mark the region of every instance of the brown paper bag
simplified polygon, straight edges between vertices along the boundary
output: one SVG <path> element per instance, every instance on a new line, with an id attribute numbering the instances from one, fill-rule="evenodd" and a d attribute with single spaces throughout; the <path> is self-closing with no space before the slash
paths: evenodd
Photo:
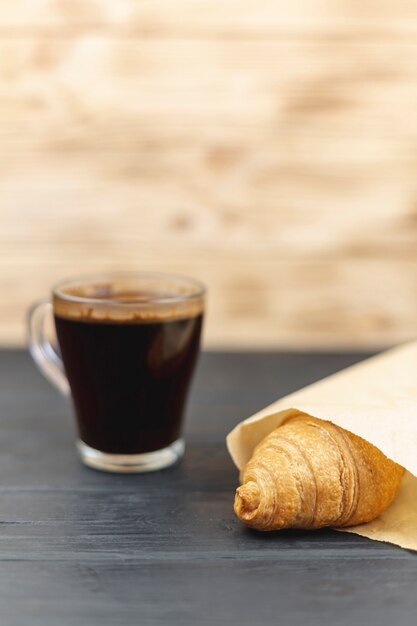
<path id="1" fill-rule="evenodd" d="M 376 446 L 388 457 L 407 469 L 400 491 L 392 504 L 380 517 L 369 523 L 339 530 L 358 534 L 376 540 L 389 542 L 417 551 L 417 341 L 394 349 L 360 363 L 287 396 L 279 400 L 236 426 L 227 438 L 227 445 L 233 460 L 239 469 L 248 461 L 256 444 L 294 412 L 301 411 L 314 417 L 330 421 L 360 436 Z"/>

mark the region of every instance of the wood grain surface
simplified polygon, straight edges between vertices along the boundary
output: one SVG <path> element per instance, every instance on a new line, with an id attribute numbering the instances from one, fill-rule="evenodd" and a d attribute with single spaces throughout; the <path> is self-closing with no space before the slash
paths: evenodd
<path id="1" fill-rule="evenodd" d="M 0 343 L 12 345 L 24 342 L 23 314 L 32 299 L 45 295 L 52 283 L 64 276 L 105 269 L 165 269 L 194 274 L 206 281 L 211 292 L 205 342 L 211 346 L 383 346 L 417 335 L 417 47 L 417 8 L 411 0 L 351 3 L 315 0 L 311 2 L 220 0 L 30 0 L 2 1 L 0 10 Z"/>
<path id="2" fill-rule="evenodd" d="M 240 420 L 278 397 L 366 357 L 365 353 L 327 354 L 203 354 L 191 397 L 186 428 L 187 448 L 183 463 L 171 469 L 148 475 L 111 475 L 87 469 L 78 461 L 73 443 L 74 425 L 69 405 L 38 374 L 25 352 L 0 352 L 0 402 L 2 450 L 0 460 L 0 623 L 9 626 L 98 626 L 186 626 L 249 626 L 274 623 L 320 626 L 363 624 L 370 626 L 411 626 L 417 619 L 417 556 L 400 548 L 335 531 L 260 533 L 247 530 L 234 516 L 232 504 L 238 477 L 224 446 L 224 435 Z"/>

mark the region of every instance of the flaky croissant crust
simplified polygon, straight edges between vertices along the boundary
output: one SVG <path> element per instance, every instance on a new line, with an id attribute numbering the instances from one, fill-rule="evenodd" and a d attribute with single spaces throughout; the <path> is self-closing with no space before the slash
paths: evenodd
<path id="1" fill-rule="evenodd" d="M 376 447 L 359 437 L 329 422 L 300 413 L 289 419 L 259 443 L 241 474 L 242 484 L 236 491 L 234 508 L 237 516 L 246 524 L 259 530 L 276 530 L 286 528 L 301 528 L 310 529 L 328 526 L 343 527 L 368 522 L 379 516 L 392 501 L 399 489 L 404 470 L 401 466 L 390 460 Z"/>

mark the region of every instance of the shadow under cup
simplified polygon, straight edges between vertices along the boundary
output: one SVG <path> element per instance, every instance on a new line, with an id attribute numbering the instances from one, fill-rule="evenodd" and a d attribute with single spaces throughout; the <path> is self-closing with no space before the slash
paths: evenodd
<path id="1" fill-rule="evenodd" d="M 149 471 L 169 466 L 182 456 L 184 448 L 181 432 L 186 401 L 199 350 L 204 308 L 204 286 L 192 279 L 166 275 L 136 274 L 105 276 L 74 280 L 60 285 L 53 290 L 53 311 L 58 342 L 77 418 L 79 434 L 78 449 L 85 464 L 103 470 L 123 472 Z"/>

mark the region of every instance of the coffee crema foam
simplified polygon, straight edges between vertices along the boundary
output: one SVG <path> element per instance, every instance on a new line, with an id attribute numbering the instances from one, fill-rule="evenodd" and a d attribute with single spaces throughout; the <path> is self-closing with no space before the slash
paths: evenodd
<path id="1" fill-rule="evenodd" d="M 65 291 L 61 298 L 58 293 L 53 295 L 53 309 L 56 316 L 67 319 L 86 322 L 119 323 L 147 323 L 172 321 L 192 318 L 202 314 L 204 310 L 204 298 L 200 296 L 169 303 L 169 298 L 181 298 L 183 294 L 176 294 L 160 292 L 131 292 L 111 293 L 107 290 L 102 289 L 83 291 L 73 289 Z M 65 296 L 72 297 L 85 298 L 85 301 L 65 300 Z M 86 299 L 92 297 L 92 302 Z"/>

